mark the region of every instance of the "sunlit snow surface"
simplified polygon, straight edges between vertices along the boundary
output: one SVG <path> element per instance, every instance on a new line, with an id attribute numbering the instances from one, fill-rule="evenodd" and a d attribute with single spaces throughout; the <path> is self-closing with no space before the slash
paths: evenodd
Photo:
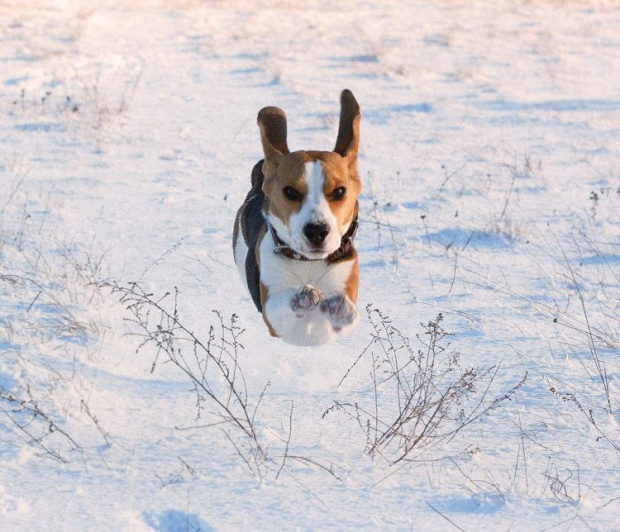
<path id="1" fill-rule="evenodd" d="M 619 529 L 620 506 L 620 112 L 620 2 L 506 2 L 150 1 L 5 1 L 0 4 L 0 393 L 0 528 L 4 530 L 293 530 L 297 529 L 466 530 Z M 233 218 L 249 187 L 251 168 L 262 155 L 255 114 L 268 104 L 287 111 L 291 149 L 332 149 L 336 138 L 339 93 L 351 88 L 362 107 L 360 226 L 356 240 L 362 273 L 359 302 L 363 322 L 349 339 L 316 349 L 291 347 L 271 338 L 237 276 L 231 244 Z M 365 430 L 342 411 L 323 413 L 337 402 L 375 407 L 372 359 L 381 355 L 376 343 L 338 385 L 373 337 L 366 304 L 388 315 L 417 352 L 425 324 L 439 313 L 462 368 L 499 366 L 485 401 L 492 401 L 528 377 L 516 394 L 454 437 L 393 466 L 380 454 L 368 456 Z M 219 340 L 218 310 L 226 321 L 234 312 L 242 329 L 239 363 L 253 405 L 269 382 L 255 417 L 256 434 L 268 453 L 257 474 L 246 444 L 226 422 L 218 425 L 207 400 L 197 420 L 196 394 L 188 377 L 160 356 L 150 344 L 135 353 L 142 341 L 128 311 L 102 282 L 135 282 L 168 305 L 177 286 L 179 321 L 206 343 L 211 324 Z M 398 407 L 387 387 L 376 401 L 386 412 Z M 213 383 L 216 394 L 227 394 L 224 381 Z"/>

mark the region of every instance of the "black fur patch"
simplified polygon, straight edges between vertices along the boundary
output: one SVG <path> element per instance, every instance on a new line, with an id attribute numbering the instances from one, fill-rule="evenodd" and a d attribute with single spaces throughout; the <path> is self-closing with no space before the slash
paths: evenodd
<path id="1" fill-rule="evenodd" d="M 248 251 L 245 265 L 248 288 L 251 296 L 259 312 L 263 312 L 260 297 L 260 273 L 256 257 L 256 248 L 259 237 L 266 225 L 266 221 L 263 212 L 265 200 L 265 195 L 262 189 L 264 178 L 262 170 L 263 159 L 254 166 L 251 179 L 252 187 L 245 200 L 239 222 L 241 231 L 239 238 L 243 238 L 248 247 Z"/>

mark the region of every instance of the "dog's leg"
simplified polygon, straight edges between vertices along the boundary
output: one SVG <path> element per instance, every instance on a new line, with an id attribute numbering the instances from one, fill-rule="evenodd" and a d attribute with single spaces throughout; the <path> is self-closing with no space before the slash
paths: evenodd
<path id="1" fill-rule="evenodd" d="M 264 306 L 264 312 L 267 318 L 280 337 L 284 336 L 284 332 L 288 329 L 290 324 L 297 327 L 295 318 L 302 318 L 306 316 L 310 313 L 317 312 L 321 301 L 325 299 L 324 295 L 320 291 L 309 285 L 299 288 L 292 288 L 284 290 L 275 294 L 270 291 L 269 296 Z"/>
<path id="2" fill-rule="evenodd" d="M 318 290 L 310 285 L 306 285 L 293 296 L 290 303 L 291 309 L 295 312 L 297 317 L 301 318 L 305 316 L 306 312 L 314 310 L 324 298 L 323 294 Z"/>
<path id="3" fill-rule="evenodd" d="M 359 268 L 357 256 L 357 252 L 354 252 L 350 271 L 344 287 L 344 292 L 330 297 L 321 302 L 320 307 L 321 312 L 329 321 L 335 333 L 342 335 L 350 334 L 357 325 L 360 318 L 356 305 L 359 281 Z"/>
<path id="4" fill-rule="evenodd" d="M 335 332 L 341 334 L 347 334 L 353 330 L 357 325 L 360 317 L 356 306 L 347 295 L 337 295 L 325 300 L 321 302 L 320 307 L 321 312 L 325 315 L 333 327 Z"/>
<path id="5" fill-rule="evenodd" d="M 264 318 L 275 334 L 287 342 L 292 344 L 309 346 L 320 345 L 335 339 L 337 332 L 324 313 L 320 310 L 321 302 L 325 300 L 324 293 L 309 285 L 299 288 L 291 288 L 276 293 L 270 292 L 263 309 Z"/>

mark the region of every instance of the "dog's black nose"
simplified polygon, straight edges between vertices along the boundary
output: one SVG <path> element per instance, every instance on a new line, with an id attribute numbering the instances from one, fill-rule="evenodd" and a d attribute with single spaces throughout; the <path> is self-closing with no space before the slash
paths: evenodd
<path id="1" fill-rule="evenodd" d="M 322 244 L 329 233 L 329 226 L 324 223 L 309 223 L 305 225 L 303 230 L 304 234 L 310 243 L 317 245 Z"/>

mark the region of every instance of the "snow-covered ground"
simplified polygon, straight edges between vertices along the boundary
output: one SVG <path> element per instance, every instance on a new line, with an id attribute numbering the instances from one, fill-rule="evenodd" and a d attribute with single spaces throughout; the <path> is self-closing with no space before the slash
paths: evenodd
<path id="1" fill-rule="evenodd" d="M 0 13 L 0 530 L 294 530 L 298 529 L 517 530 L 620 530 L 620 2 L 469 2 L 200 0 L 3 0 Z M 349 339 L 316 349 L 290 347 L 270 337 L 237 276 L 231 249 L 232 221 L 248 189 L 251 167 L 262 156 L 255 114 L 265 105 L 281 106 L 289 117 L 289 145 L 294 149 L 330 149 L 335 142 L 341 89 L 352 89 L 362 107 L 360 228 L 356 242 L 361 257 L 360 326 Z M 417 354 L 432 338 L 424 328 L 441 313 L 446 337 L 438 336 L 434 368 L 416 373 Z M 421 409 L 393 440 L 380 439 L 413 394 Z M 177 365 L 153 342 L 144 344 L 144 331 L 134 320 L 146 320 L 152 339 L 173 350 Z M 430 420 L 429 409 L 443 396 L 438 424 Z M 426 396 L 411 392 L 414 379 L 424 378 Z M 455 384 L 469 378 L 478 382 L 475 391 Z M 413 362 L 394 375 L 393 360 Z M 226 329 L 235 313 L 239 329 Z"/>

